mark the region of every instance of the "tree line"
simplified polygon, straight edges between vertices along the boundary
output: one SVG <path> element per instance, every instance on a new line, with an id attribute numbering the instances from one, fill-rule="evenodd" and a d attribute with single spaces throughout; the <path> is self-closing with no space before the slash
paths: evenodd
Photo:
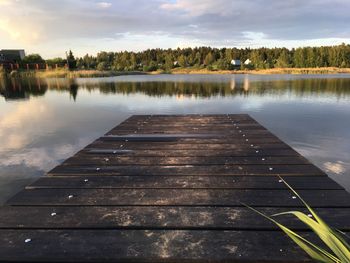
<path id="1" fill-rule="evenodd" d="M 178 67 L 183 68 L 206 68 L 210 70 L 226 70 L 237 69 L 237 66 L 231 64 L 231 60 L 241 60 L 242 63 L 241 68 L 257 69 L 282 68 L 329 67 L 350 68 L 350 45 L 344 44 L 335 46 L 307 47 L 289 49 L 285 48 L 262 48 L 254 49 L 246 48 L 242 49 L 234 48 L 216 48 L 206 47 L 167 49 L 150 49 L 139 52 L 131 52 L 127 51 L 117 52 L 100 52 L 95 56 L 87 54 L 82 57 L 74 57 L 73 53 L 70 51 L 67 58 L 58 58 L 46 60 L 42 59 L 39 54 L 33 54 L 24 58 L 24 63 L 40 63 L 45 62 L 50 66 L 68 64 L 70 69 L 89 69 L 104 70 L 127 71 L 153 71 L 160 70 L 169 71 L 174 68 Z M 249 64 L 243 64 L 247 59 L 251 60 Z"/>

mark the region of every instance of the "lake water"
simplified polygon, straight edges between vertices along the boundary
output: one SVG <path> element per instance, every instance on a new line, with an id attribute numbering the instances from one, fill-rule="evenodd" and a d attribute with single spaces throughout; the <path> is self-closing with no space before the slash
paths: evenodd
<path id="1" fill-rule="evenodd" d="M 157 75 L 151 76 L 141 75 L 104 78 L 67 80 L 63 79 L 33 80 L 0 80 L 0 204 L 22 188 L 133 114 L 138 114 L 245 113 L 249 114 L 316 165 L 325 171 L 335 180 L 350 191 L 350 75 L 197 75 Z"/>

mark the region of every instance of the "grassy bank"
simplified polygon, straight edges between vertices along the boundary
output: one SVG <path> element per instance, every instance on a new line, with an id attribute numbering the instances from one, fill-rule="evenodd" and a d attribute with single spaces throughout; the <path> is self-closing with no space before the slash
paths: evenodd
<path id="1" fill-rule="evenodd" d="M 71 71 L 63 69 L 57 70 L 46 70 L 34 71 L 35 70 L 28 71 L 12 71 L 11 73 L 7 73 L 0 71 L 0 77 L 9 77 L 32 78 L 88 78 L 105 77 L 109 77 L 125 75 L 135 75 L 146 74 L 145 72 L 139 71 L 130 71 L 126 72 L 110 71 L 86 70 L 79 70 Z"/>
<path id="2" fill-rule="evenodd" d="M 41 71 L 35 72 L 35 76 L 41 78 L 53 78 L 57 77 L 62 78 L 84 78 L 105 77 L 109 77 L 125 75 L 134 75 L 145 74 L 144 72 L 138 71 L 123 72 L 113 71 L 109 71 L 87 70 L 76 70 L 72 71 L 66 70 L 49 70 L 47 71 Z"/>
<path id="3" fill-rule="evenodd" d="M 182 68 L 176 68 L 171 71 L 172 74 L 331 74 L 350 73 L 350 68 L 343 68 L 327 67 L 322 68 L 275 68 L 269 69 L 247 70 L 212 70 L 204 69 Z"/>
<path id="4" fill-rule="evenodd" d="M 345 68 L 326 67 L 322 68 L 276 68 L 270 69 L 248 70 L 212 70 L 196 68 L 176 68 L 169 71 L 165 71 L 159 70 L 151 72 L 135 71 L 126 71 L 122 72 L 118 71 L 109 71 L 87 70 L 77 70 L 71 71 L 63 69 L 57 70 L 24 71 L 15 71 L 8 73 L 0 69 L 0 78 L 7 77 L 20 77 L 27 78 L 25 77 L 44 78 L 84 78 L 107 77 L 127 75 L 144 75 L 149 74 L 153 75 L 160 74 L 331 74 L 350 73 L 350 68 Z"/>

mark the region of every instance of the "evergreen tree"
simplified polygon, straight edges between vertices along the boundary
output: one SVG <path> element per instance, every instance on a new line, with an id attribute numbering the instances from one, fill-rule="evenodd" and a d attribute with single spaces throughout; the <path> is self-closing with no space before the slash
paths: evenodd
<path id="1" fill-rule="evenodd" d="M 289 55 L 287 51 L 288 50 L 283 50 L 277 60 L 275 66 L 279 68 L 285 68 L 290 67 L 290 60 Z"/>
<path id="2" fill-rule="evenodd" d="M 184 55 L 180 55 L 178 59 L 178 64 L 179 62 L 180 67 L 186 67 L 187 65 L 187 60 L 185 56 Z"/>
<path id="3" fill-rule="evenodd" d="M 70 49 L 67 57 L 67 61 L 68 67 L 70 70 L 76 69 L 77 62 L 74 56 L 72 51 Z"/>
<path id="4" fill-rule="evenodd" d="M 165 59 L 165 69 L 168 71 L 172 69 L 174 65 L 173 59 L 172 58 L 170 54 L 166 54 Z"/>
<path id="5" fill-rule="evenodd" d="M 204 64 L 205 66 L 209 66 L 213 64 L 211 63 L 213 63 L 215 59 L 212 53 L 210 51 L 206 56 L 204 60 Z"/>

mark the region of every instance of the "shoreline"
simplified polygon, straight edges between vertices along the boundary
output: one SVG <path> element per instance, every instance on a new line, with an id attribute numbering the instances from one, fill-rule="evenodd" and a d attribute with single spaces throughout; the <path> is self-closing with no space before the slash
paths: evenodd
<path id="1" fill-rule="evenodd" d="M 7 77 L 17 77 L 52 78 L 88 78 L 111 77 L 117 76 L 138 75 L 152 75 L 171 74 L 175 75 L 186 74 L 192 75 L 201 74 L 225 75 L 230 74 L 240 74 L 263 75 L 267 75 L 278 74 L 283 75 L 287 74 L 298 75 L 303 74 L 307 75 L 320 74 L 350 74 L 350 68 L 345 68 L 325 67 L 323 68 L 274 68 L 270 69 L 248 70 L 213 70 L 193 68 L 177 68 L 167 71 L 160 70 L 151 72 L 137 71 L 109 71 L 87 70 L 75 70 L 71 71 L 65 70 L 49 70 L 12 72 L 4 76 Z M 5 75 L 0 76 L 0 78 Z"/>
<path id="2" fill-rule="evenodd" d="M 179 69 L 173 69 L 171 74 L 242 74 L 261 75 L 284 74 L 292 74 L 296 75 L 301 74 L 311 74 L 309 75 L 316 74 L 350 74 L 350 68 L 343 68 L 327 67 L 322 68 L 275 68 L 269 69 L 247 70 L 220 70 L 212 71 L 205 69 L 185 69 L 187 68 Z"/>

